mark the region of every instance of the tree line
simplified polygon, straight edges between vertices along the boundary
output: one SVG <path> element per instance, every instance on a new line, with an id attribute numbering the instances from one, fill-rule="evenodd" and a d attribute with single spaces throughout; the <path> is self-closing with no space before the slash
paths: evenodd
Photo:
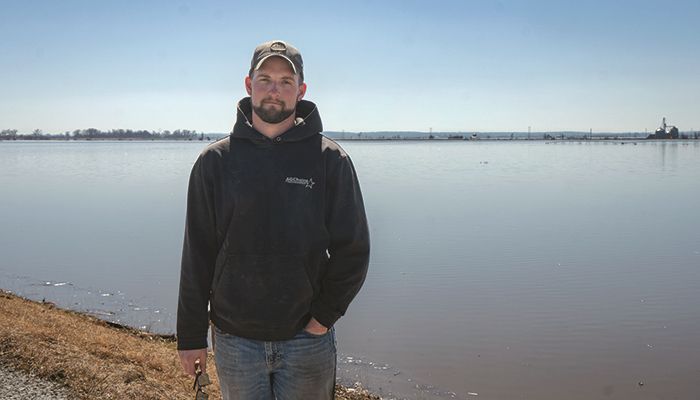
<path id="1" fill-rule="evenodd" d="M 94 139 L 143 140 L 168 139 L 175 140 L 204 140 L 204 134 L 199 133 L 195 130 L 180 129 L 172 131 L 167 130 L 163 131 L 134 130 L 128 129 L 113 129 L 108 131 L 104 131 L 93 128 L 87 129 L 79 129 L 58 134 L 46 134 L 41 129 L 36 129 L 30 134 L 21 134 L 15 129 L 4 129 L 0 131 L 0 140 L 89 140 Z"/>

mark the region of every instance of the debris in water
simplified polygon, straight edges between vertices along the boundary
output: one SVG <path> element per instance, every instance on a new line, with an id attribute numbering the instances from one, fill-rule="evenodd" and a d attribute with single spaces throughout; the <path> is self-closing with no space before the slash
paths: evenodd
<path id="1" fill-rule="evenodd" d="M 88 311 L 89 314 L 105 316 L 113 316 L 114 314 L 113 312 L 100 310 L 91 310 L 93 311 Z"/>
<path id="2" fill-rule="evenodd" d="M 472 396 L 478 396 L 478 393 L 474 392 L 468 392 L 467 395 Z"/>

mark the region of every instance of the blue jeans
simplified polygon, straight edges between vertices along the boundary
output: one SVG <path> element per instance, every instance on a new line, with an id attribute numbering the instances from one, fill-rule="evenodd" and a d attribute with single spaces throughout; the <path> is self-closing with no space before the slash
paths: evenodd
<path id="1" fill-rule="evenodd" d="M 336 367 L 336 352 L 335 333 L 333 327 L 325 335 L 314 335 L 302 330 L 293 339 L 281 341 L 263 341 L 248 339 L 225 333 L 213 326 L 215 361 L 222 394 L 224 400 L 329 400 L 334 398 L 334 390 Z"/>

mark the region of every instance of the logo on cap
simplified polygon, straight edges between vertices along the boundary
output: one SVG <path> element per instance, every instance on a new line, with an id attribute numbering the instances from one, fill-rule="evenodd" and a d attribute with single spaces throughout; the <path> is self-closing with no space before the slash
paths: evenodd
<path id="1" fill-rule="evenodd" d="M 286 51 L 286 46 L 284 43 L 280 42 L 275 42 L 270 45 L 270 50 L 276 52 L 282 52 Z"/>

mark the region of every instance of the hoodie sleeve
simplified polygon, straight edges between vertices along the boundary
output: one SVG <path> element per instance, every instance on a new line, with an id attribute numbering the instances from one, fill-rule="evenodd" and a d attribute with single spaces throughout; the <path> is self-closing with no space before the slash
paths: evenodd
<path id="1" fill-rule="evenodd" d="M 327 229 L 331 238 L 328 250 L 330 256 L 325 275 L 322 280 L 320 295 L 311 305 L 311 315 L 324 326 L 331 327 L 346 311 L 350 303 L 359 291 L 365 279 L 368 267 L 370 246 L 368 226 L 358 179 L 350 158 L 341 151 L 334 168 L 329 171 L 327 187 L 328 193 Z"/>
<path id="2" fill-rule="evenodd" d="M 216 230 L 212 188 L 204 170 L 204 158 L 200 156 L 193 167 L 189 181 L 185 230 L 182 255 L 177 317 L 177 350 L 201 349 L 207 347 L 208 318 L 208 305 L 210 297 L 211 285 L 217 249 L 216 240 Z"/>

